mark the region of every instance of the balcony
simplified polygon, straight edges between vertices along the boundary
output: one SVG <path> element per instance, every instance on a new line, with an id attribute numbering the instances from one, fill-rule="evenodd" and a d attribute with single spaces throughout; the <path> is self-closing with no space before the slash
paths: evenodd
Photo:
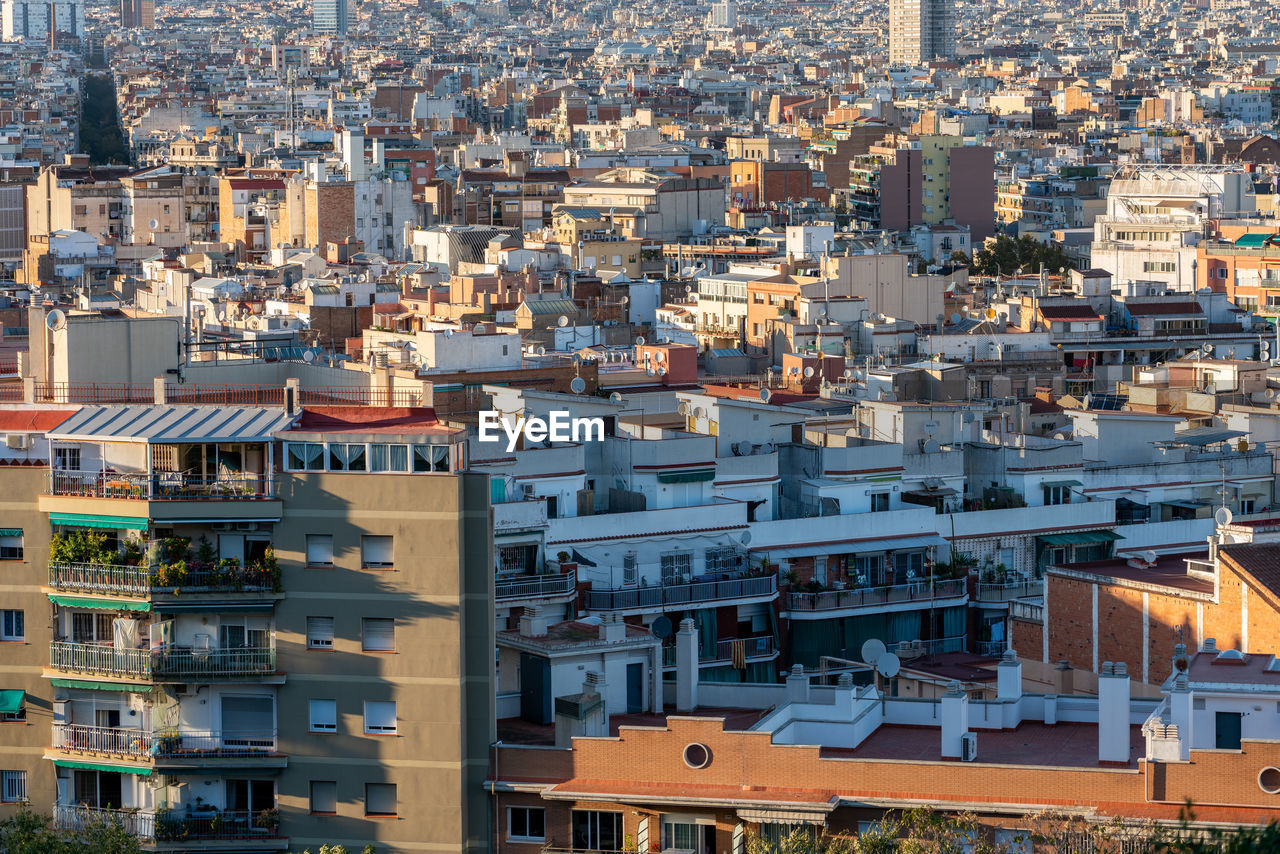
<path id="1" fill-rule="evenodd" d="M 265 679 L 276 675 L 275 648 L 194 649 L 172 646 L 160 650 L 117 648 L 109 644 L 55 641 L 51 645 L 50 668 L 57 672 L 117 678 L 177 682 L 235 681 Z"/>
<path id="2" fill-rule="evenodd" d="M 61 723 L 54 723 L 52 747 L 57 750 L 81 754 L 107 755 L 145 761 L 155 760 L 156 765 L 184 764 L 206 759 L 276 758 L 276 731 L 225 731 L 171 730 L 154 733 L 148 730 Z"/>
<path id="3" fill-rule="evenodd" d="M 1011 600 L 1009 614 L 1010 619 L 1016 619 L 1028 622 L 1043 623 L 1044 605 L 1040 602 L 1017 600 Z"/>
<path id="4" fill-rule="evenodd" d="M 817 592 L 792 592 L 787 595 L 786 610 L 791 612 L 792 618 L 803 618 L 808 614 L 826 614 L 833 612 L 878 608 L 893 610 L 905 610 L 899 606 L 914 607 L 926 607 L 937 600 L 963 597 L 966 593 L 965 581 L 961 578 L 933 582 L 921 581 L 899 585 L 879 586 Z"/>
<path id="5" fill-rule="evenodd" d="M 153 593 L 164 592 L 278 592 L 280 588 L 280 573 L 278 565 L 272 559 L 243 566 L 229 561 L 208 564 L 184 561 L 152 566 L 87 563 L 49 563 L 49 587 L 66 592 L 89 593 L 144 599 Z"/>
<path id="6" fill-rule="evenodd" d="M 136 473 L 107 473 L 87 471 L 57 470 L 49 473 L 50 495 L 100 498 L 154 500 L 226 500 L 267 499 L 276 497 L 274 481 L 267 474 L 237 473 L 208 477 L 172 472 Z"/>
<path id="7" fill-rule="evenodd" d="M 742 643 L 744 663 L 773 659 L 778 653 L 777 643 L 772 635 L 754 637 L 718 640 L 713 650 L 705 651 L 699 648 L 699 666 L 716 666 L 734 663 L 734 646 Z M 663 647 L 664 667 L 677 667 L 675 646 Z"/>
<path id="8" fill-rule="evenodd" d="M 211 840 L 258 840 L 279 838 L 279 818 L 276 810 L 265 810 L 255 814 L 245 810 L 210 810 L 208 815 L 182 814 L 179 810 L 157 811 L 154 821 L 154 838 L 159 842 L 175 843 Z"/>
<path id="9" fill-rule="evenodd" d="M 1018 580 L 1002 583 L 978 583 L 972 601 L 979 602 L 1003 603 L 1015 599 L 1030 596 L 1040 596 L 1043 589 L 1043 580 Z"/>
<path id="10" fill-rule="evenodd" d="M 776 577 L 771 575 L 716 581 L 698 581 L 686 583 L 616 589 L 592 590 L 587 592 L 586 605 L 590 611 L 647 610 L 661 610 L 668 606 L 688 605 L 707 602 L 722 602 L 729 604 L 725 600 L 759 598 L 769 600 L 776 595 Z"/>
<path id="11" fill-rule="evenodd" d="M 108 823 L 119 827 L 129 835 L 145 840 L 155 838 L 155 814 L 127 809 L 103 809 L 79 805 L 54 804 L 53 818 L 55 826 L 62 829 L 85 830 Z"/>
<path id="12" fill-rule="evenodd" d="M 502 601 L 572 596 L 575 586 L 575 573 L 563 573 L 555 575 L 535 576 L 520 576 L 498 580 L 495 584 L 495 600 Z"/>
<path id="13" fill-rule="evenodd" d="M 139 729 L 59 723 L 54 723 L 52 729 L 52 747 L 57 750 L 83 754 L 104 754 L 143 761 L 149 761 L 153 753 L 154 743 L 152 733 Z"/>

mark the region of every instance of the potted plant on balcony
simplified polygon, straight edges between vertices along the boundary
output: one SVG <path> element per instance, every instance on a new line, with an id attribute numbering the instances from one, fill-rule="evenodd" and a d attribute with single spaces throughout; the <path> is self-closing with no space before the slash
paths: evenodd
<path id="1" fill-rule="evenodd" d="M 260 829 L 267 830 L 273 830 L 278 824 L 280 815 L 278 809 L 263 809 L 257 815 L 255 821 L 255 826 Z"/>

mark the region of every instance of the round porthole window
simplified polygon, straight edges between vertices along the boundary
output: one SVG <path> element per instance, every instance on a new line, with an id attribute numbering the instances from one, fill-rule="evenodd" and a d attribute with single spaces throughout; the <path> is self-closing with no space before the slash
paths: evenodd
<path id="1" fill-rule="evenodd" d="M 705 768 L 711 762 L 711 752 L 705 745 L 698 743 L 691 743 L 684 748 L 683 757 L 685 762 L 690 768 L 697 769 Z"/>
<path id="2" fill-rule="evenodd" d="M 1263 791 L 1269 794 L 1280 794 L 1280 768 L 1270 766 L 1261 770 L 1258 776 L 1258 784 Z"/>

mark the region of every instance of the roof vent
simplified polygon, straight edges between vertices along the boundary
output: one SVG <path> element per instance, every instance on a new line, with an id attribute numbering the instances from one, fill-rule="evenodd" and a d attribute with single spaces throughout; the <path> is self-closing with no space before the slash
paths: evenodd
<path id="1" fill-rule="evenodd" d="M 1213 664 L 1218 665 L 1244 665 L 1246 662 L 1246 657 L 1244 653 L 1236 649 L 1227 649 L 1221 651 L 1214 659 Z"/>

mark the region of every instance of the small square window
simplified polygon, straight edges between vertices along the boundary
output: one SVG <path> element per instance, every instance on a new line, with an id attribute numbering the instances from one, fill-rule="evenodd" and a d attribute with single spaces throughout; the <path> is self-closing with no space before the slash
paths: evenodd
<path id="1" fill-rule="evenodd" d="M 6 770 L 0 772 L 0 802 L 9 803 L 22 803 L 28 801 L 27 786 L 27 772 L 23 770 Z"/>
<path id="2" fill-rule="evenodd" d="M 0 614 L 0 641 L 25 641 L 25 613 L 21 610 L 2 610 Z"/>
<path id="3" fill-rule="evenodd" d="M 510 807 L 508 811 L 508 839 L 515 841 L 545 841 L 545 810 L 540 807 Z"/>
<path id="4" fill-rule="evenodd" d="M 329 534 L 308 534 L 306 538 L 306 566 L 311 567 L 333 567 L 333 536 Z"/>
<path id="5" fill-rule="evenodd" d="M 367 651 L 394 652 L 396 648 L 395 641 L 395 622 L 393 618 L 362 618 L 362 650 Z"/>
<path id="6" fill-rule="evenodd" d="M 367 783 L 365 789 L 366 815 L 373 816 L 395 816 L 397 808 L 397 793 L 395 784 L 378 783 Z"/>
<path id="7" fill-rule="evenodd" d="M 324 781 L 312 780 L 310 784 L 310 810 L 311 814 L 332 815 L 337 815 L 337 781 Z"/>
<path id="8" fill-rule="evenodd" d="M 364 730 L 366 734 L 396 734 L 397 728 L 396 701 L 364 701 Z"/>
<path id="9" fill-rule="evenodd" d="M 393 538 L 388 536 L 363 535 L 362 540 L 362 567 L 367 568 L 390 568 L 394 567 L 393 552 Z"/>
<path id="10" fill-rule="evenodd" d="M 0 560 L 24 560 L 24 547 L 23 530 L 10 528 L 8 529 L 0 529 Z"/>
<path id="11" fill-rule="evenodd" d="M 336 732 L 337 726 L 336 699 L 313 699 L 309 701 L 310 719 L 310 732 Z"/>
<path id="12" fill-rule="evenodd" d="M 332 617 L 314 617 L 308 616 L 306 620 L 307 626 L 307 648 L 312 649 L 324 649 L 329 650 L 333 649 L 334 627 L 334 621 Z"/>

